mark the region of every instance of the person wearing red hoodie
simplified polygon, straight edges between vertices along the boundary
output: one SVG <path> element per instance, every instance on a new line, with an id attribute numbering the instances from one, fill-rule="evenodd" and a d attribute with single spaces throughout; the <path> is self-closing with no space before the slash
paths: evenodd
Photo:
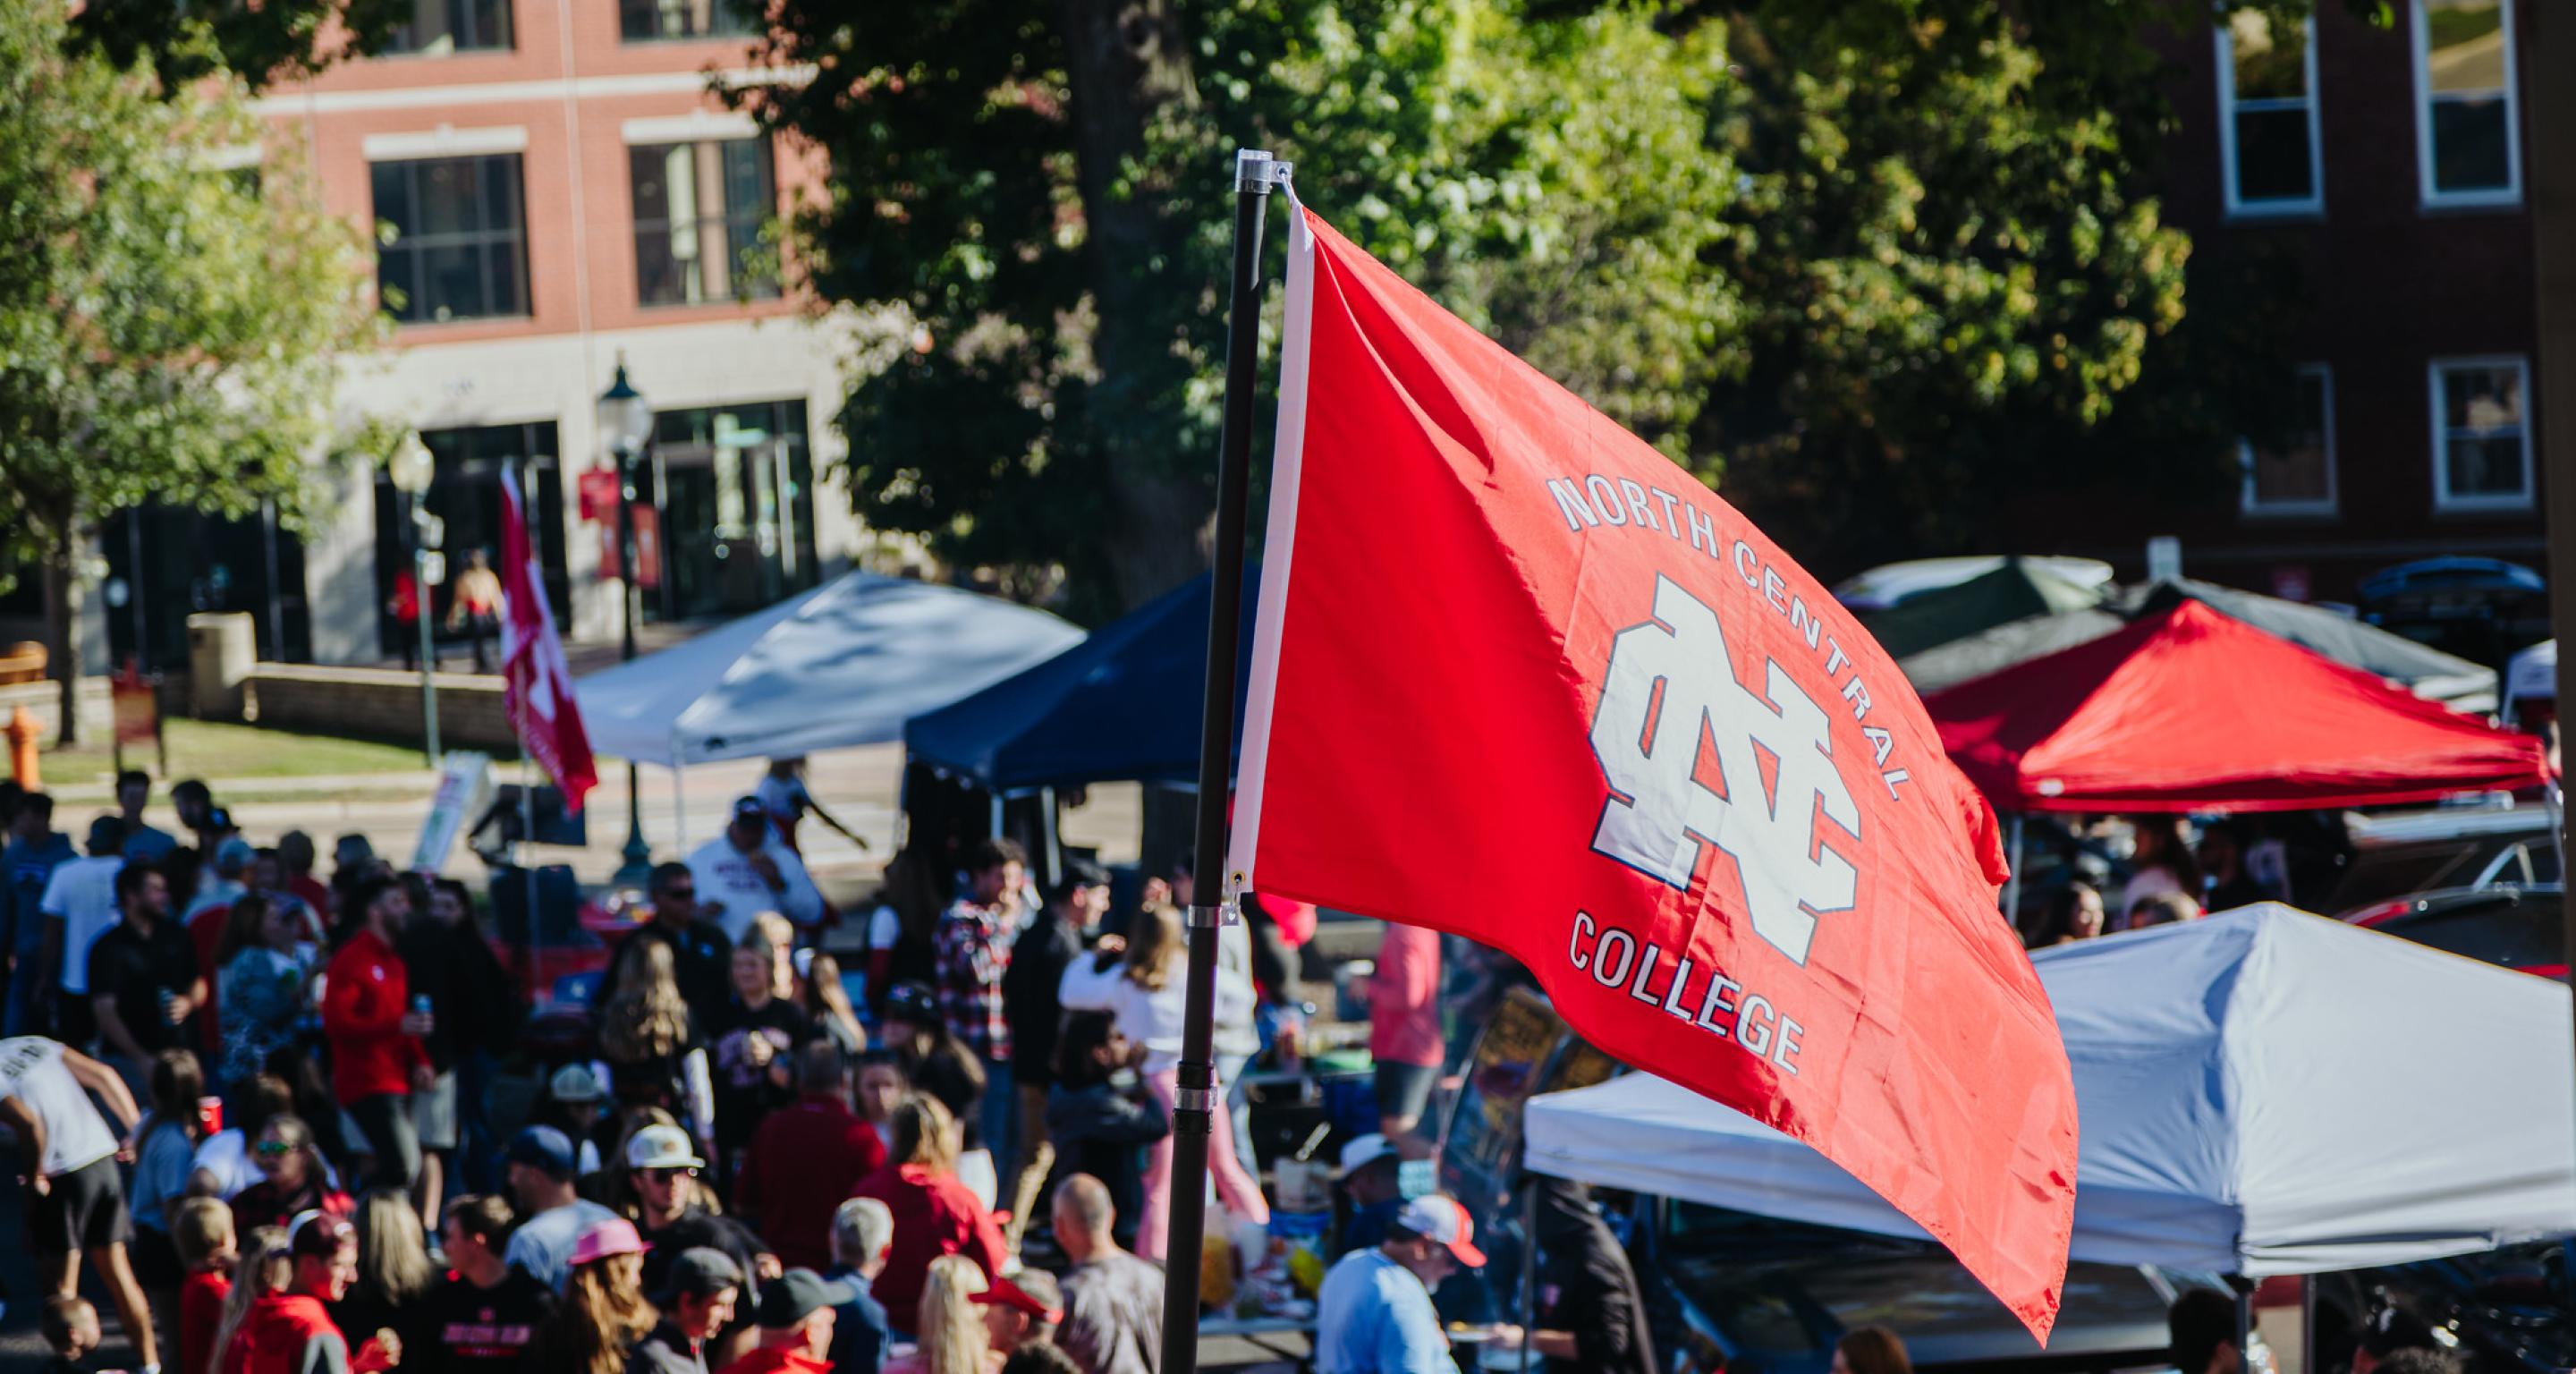
<path id="1" fill-rule="evenodd" d="M 308 1213 L 291 1229 L 287 1246 L 294 1273 L 288 1289 L 257 1298 L 223 1356 L 223 1374 L 370 1374 L 395 1367 L 401 1357 L 399 1343 L 388 1333 L 376 1333 L 353 1353 L 328 1308 L 340 1300 L 356 1277 L 357 1245 L 354 1228 L 344 1219 L 325 1213 Z"/>
<path id="2" fill-rule="evenodd" d="M 796 1058 L 800 1101 L 765 1118 L 755 1130 L 736 1188 L 735 1209 L 753 1224 L 785 1265 L 820 1270 L 832 1264 L 830 1232 L 837 1205 L 855 1195 L 859 1184 L 884 1164 L 887 1150 L 873 1128 L 853 1111 L 850 1074 L 838 1046 L 826 1039 L 806 1045 Z"/>
<path id="3" fill-rule="evenodd" d="M 762 1287 L 756 1310 L 759 1346 L 725 1366 L 720 1374 L 833 1374 L 827 1357 L 836 1325 L 838 1305 L 857 1296 L 850 1286 L 825 1280 L 810 1269 L 796 1268 Z"/>
<path id="4" fill-rule="evenodd" d="M 991 1212 L 954 1172 L 961 1138 L 955 1120 L 937 1099 L 917 1093 L 898 1104 L 892 1116 L 893 1142 L 887 1162 L 860 1184 L 857 1195 L 883 1201 L 893 1218 L 893 1240 L 884 1266 L 872 1286 L 872 1294 L 890 1314 L 912 1314 L 919 1302 L 931 1263 L 944 1255 L 961 1254 L 990 1277 L 1000 1273 L 1008 1251 Z"/>
<path id="5" fill-rule="evenodd" d="M 421 1038 L 433 1028 L 428 1012 L 412 1010 L 407 969 L 395 950 L 395 937 L 410 913 L 406 888 L 394 878 L 379 876 L 363 882 L 352 895 L 347 909 L 357 928 L 326 968 L 322 1021 L 331 1051 L 334 1096 L 363 1132 L 376 1161 L 370 1183 L 409 1191 L 421 1168 L 420 1149 L 409 1108 L 410 1094 L 430 1087 L 433 1071 Z"/>

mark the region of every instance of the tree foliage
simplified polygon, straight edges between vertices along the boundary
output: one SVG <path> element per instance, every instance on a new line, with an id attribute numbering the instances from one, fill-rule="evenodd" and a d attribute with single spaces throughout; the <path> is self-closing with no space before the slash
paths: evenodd
<path id="1" fill-rule="evenodd" d="M 200 78 L 238 80 L 256 92 L 275 80 L 322 70 L 336 60 L 380 53 L 398 24 L 415 12 L 410 0 L 202 0 L 84 0 L 70 16 L 68 38 L 76 51 L 99 53 L 117 67 L 149 66 L 161 79 L 163 91 L 176 92 Z"/>
<path id="2" fill-rule="evenodd" d="M 1824 571 L 1910 554 L 2025 547 L 2063 534 L 2016 526 L 2016 498 L 2036 490 L 2086 485 L 2113 468 L 2142 485 L 2210 489 L 2227 474 L 2235 434 L 2287 419 L 2260 397 L 2288 393 L 2277 335 L 2296 273 L 2225 271 L 2228 290 L 2186 294 L 2190 239 L 2165 221 L 2153 191 L 2170 122 L 2166 60 L 2148 38 L 2160 25 L 2196 35 L 2207 14 L 2170 5 L 2020 6 L 1997 0 L 1865 0 L 1830 6 L 1766 0 L 1711 8 L 1701 21 L 1727 26 L 1742 79 L 1726 88 L 1717 117 L 1747 181 L 1729 216 L 1742 229 L 1717 267 L 1743 293 L 1749 369 L 1711 397 L 1697 447 L 1709 476 L 1722 467 L 1727 495 Z"/>
<path id="3" fill-rule="evenodd" d="M 809 86 L 752 93 L 755 110 L 826 149 L 837 170 L 829 202 L 796 225 L 798 255 L 825 300 L 901 303 L 919 324 L 914 347 L 856 389 L 842 415 L 858 512 L 874 526 L 920 532 L 959 562 L 1063 571 L 1075 612 L 1097 616 L 1152 595 L 1204 566 L 1191 535 L 1208 511 L 1219 402 L 1231 213 L 1226 167 L 1237 143 L 1256 143 L 1298 163 L 1299 191 L 1347 233 L 1648 436 L 1680 449 L 1711 381 L 1742 360 L 1732 349 L 1735 293 L 1701 266 L 1726 228 L 1710 214 L 1734 193 L 1726 157 L 1708 144 L 1706 108 L 1724 77 L 1718 32 L 1667 38 L 1629 9 L 1541 20 L 1493 0 L 1246 0 L 1191 4 L 934 0 L 860 18 L 825 0 L 786 0 L 769 58 L 817 66 Z"/>
<path id="4" fill-rule="evenodd" d="M 324 438 L 340 362 L 378 337 L 361 244 L 289 171 L 254 179 L 218 168 L 224 154 L 260 139 L 235 90 L 211 85 L 168 94 L 144 66 L 121 70 L 95 53 L 68 53 L 64 20 L 54 6 L 0 6 L 0 238 L 11 250 L 0 254 L 0 507 L 13 512 L 0 536 L 19 563 L 43 568 L 71 732 L 70 685 L 77 679 L 75 562 L 102 516 L 152 499 L 238 517 L 273 499 L 290 521 L 301 508 L 308 461 Z"/>

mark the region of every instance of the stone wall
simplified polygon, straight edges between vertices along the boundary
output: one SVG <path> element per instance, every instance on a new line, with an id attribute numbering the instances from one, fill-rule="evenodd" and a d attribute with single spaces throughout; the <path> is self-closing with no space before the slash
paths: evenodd
<path id="1" fill-rule="evenodd" d="M 244 718 L 263 727 L 414 743 L 422 741 L 424 718 L 420 674 L 401 670 L 259 663 L 245 683 Z M 501 677 L 458 673 L 436 673 L 434 679 L 442 746 L 487 749 L 515 755 L 515 740 L 507 719 Z"/>

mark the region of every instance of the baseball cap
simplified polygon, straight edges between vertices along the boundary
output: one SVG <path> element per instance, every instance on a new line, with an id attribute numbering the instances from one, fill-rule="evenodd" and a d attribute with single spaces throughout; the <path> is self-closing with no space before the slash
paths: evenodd
<path id="1" fill-rule="evenodd" d="M 741 1288 L 745 1282 L 742 1272 L 730 1256 L 719 1250 L 706 1247 L 693 1247 L 682 1252 L 672 1260 L 663 1291 L 656 1298 L 656 1305 L 667 1308 L 673 1305 L 673 1300 L 683 1295 L 703 1300 L 729 1288 Z"/>
<path id="2" fill-rule="evenodd" d="M 768 813 L 764 805 L 755 796 L 744 796 L 736 800 L 732 807 L 732 820 L 737 823 L 756 821 L 766 824 L 768 819 Z"/>
<path id="3" fill-rule="evenodd" d="M 576 1267 L 614 1256 L 645 1253 L 651 1248 L 641 1238 L 633 1223 L 623 1218 L 611 1218 L 594 1224 L 579 1236 L 567 1262 Z"/>
<path id="4" fill-rule="evenodd" d="M 521 1130 L 511 1143 L 505 1155 L 506 1162 L 539 1168 L 558 1180 L 571 1178 L 577 1171 L 577 1155 L 570 1139 L 558 1128 L 542 1125 L 532 1125 Z"/>
<path id="5" fill-rule="evenodd" d="M 1093 859 L 1079 855 L 1067 855 L 1063 858 L 1059 878 L 1047 886 L 1045 897 L 1051 901 L 1060 901 L 1076 890 L 1109 885 L 1112 880 L 1105 869 Z"/>
<path id="6" fill-rule="evenodd" d="M 256 857 L 256 850 L 245 840 L 237 836 L 226 839 L 218 846 L 214 858 L 215 869 L 219 874 L 236 875 L 248 869 Z"/>
<path id="7" fill-rule="evenodd" d="M 903 983 L 889 990 L 881 1019 L 899 1020 L 914 1025 L 927 1026 L 940 1024 L 942 1019 L 929 988 L 919 983 Z"/>
<path id="8" fill-rule="evenodd" d="M 779 1279 L 762 1284 L 756 1312 L 757 1325 L 767 1330 L 788 1330 L 798 1327 L 815 1311 L 825 1307 L 836 1307 L 855 1298 L 857 1292 L 846 1284 L 827 1281 L 809 1268 L 788 1269 Z"/>
<path id="9" fill-rule="evenodd" d="M 658 1124 L 640 1129 L 628 1140 L 625 1153 L 627 1166 L 631 1169 L 704 1168 L 706 1162 L 697 1155 L 687 1134 L 678 1127 Z"/>
<path id="10" fill-rule="evenodd" d="M 607 1095 L 597 1077 L 587 1065 L 576 1063 L 567 1065 L 554 1074 L 549 1083 L 549 1094 L 555 1101 L 565 1103 L 582 1103 L 603 1101 Z"/>
<path id="11" fill-rule="evenodd" d="M 1385 1135 L 1372 1132 L 1355 1137 L 1344 1145 L 1340 1155 L 1340 1169 L 1346 1177 L 1380 1159 L 1397 1155 L 1397 1150 Z"/>
<path id="12" fill-rule="evenodd" d="M 1038 1322 L 1048 1325 L 1061 1325 L 1064 1315 L 1061 1305 L 1053 1306 L 1011 1279 L 994 1276 L 985 1290 L 971 1295 L 970 1301 L 978 1306 L 1006 1305 L 1022 1311 Z M 1033 1271 L 1037 1276 L 1052 1279 L 1041 1271 Z"/>
<path id="13" fill-rule="evenodd" d="M 1392 1223 L 1396 1227 L 1442 1244 L 1462 1263 L 1471 1267 L 1482 1267 L 1487 1261 L 1486 1255 L 1472 1243 L 1473 1223 L 1462 1204 L 1444 1194 L 1430 1193 L 1409 1201 Z"/>

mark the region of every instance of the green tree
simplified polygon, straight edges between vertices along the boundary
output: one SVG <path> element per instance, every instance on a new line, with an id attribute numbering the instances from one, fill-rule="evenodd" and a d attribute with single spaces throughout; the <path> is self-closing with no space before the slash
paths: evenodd
<path id="1" fill-rule="evenodd" d="M 269 172 L 260 183 L 217 168 L 222 154 L 260 139 L 236 89 L 208 82 L 166 93 L 145 65 L 121 70 L 93 52 L 71 52 L 58 6 L 0 5 L 0 240 L 11 248 L 0 256 L 0 506 L 13 514 L 0 533 L 18 565 L 42 568 L 66 740 L 77 736 L 79 561 L 103 516 L 153 499 L 239 517 L 270 498 L 290 522 L 303 507 L 309 461 L 326 438 L 329 404 L 343 359 L 380 337 L 361 242 L 288 171 Z"/>
<path id="2" fill-rule="evenodd" d="M 2016 501 L 2032 491 L 2090 485 L 2110 470 L 2143 487 L 2212 492 L 2232 475 L 2233 437 L 2288 423 L 2274 397 L 2290 394 L 2279 335 L 2296 293 L 2296 271 L 2211 263 L 2186 277 L 2193 245 L 2164 219 L 2154 191 L 2162 147 L 2172 128 L 2167 61 L 2146 38 L 2157 27 L 2198 36 L 2208 11 L 2180 5 L 2026 6 L 1998 0 L 1711 3 L 1699 21 L 1725 25 L 1743 79 L 1724 89 L 1716 118 L 1747 182 L 1726 215 L 1737 229 L 1717 267 L 1742 292 L 1748 369 L 1711 395 L 1695 444 L 1703 474 L 1821 572 L 1915 554 L 2018 547 L 2059 534 L 2016 526 Z"/>
<path id="3" fill-rule="evenodd" d="M 414 13 L 409 0 L 124 0 L 84 0 L 70 16 L 68 38 L 77 51 L 101 53 L 115 66 L 150 65 L 162 79 L 164 91 L 176 92 L 202 77 L 238 79 L 255 92 L 277 79 L 319 71 L 337 60 L 381 53 L 397 24 Z"/>
<path id="4" fill-rule="evenodd" d="M 1149 597 L 1205 566 L 1193 537 L 1210 508 L 1231 217 L 1224 169 L 1238 140 L 1298 162 L 1297 185 L 1338 227 L 1644 434 L 1679 451 L 1712 382 L 1743 361 L 1732 348 L 1735 292 L 1701 267 L 1728 229 L 1710 214 L 1734 193 L 1727 157 L 1708 143 L 1707 107 L 1725 78 L 1717 30 L 1666 37 L 1632 9 L 1536 20 L 1502 0 L 1127 0 L 927 0 L 856 18 L 827 0 L 788 0 L 774 14 L 771 61 L 815 65 L 812 83 L 745 96 L 766 121 L 819 144 L 836 168 L 829 202 L 794 225 L 797 257 L 823 300 L 902 304 L 918 324 L 913 347 L 855 390 L 842 415 L 858 512 L 875 526 L 925 534 L 952 560 L 1066 578 L 1071 610 L 1094 618 Z"/>

